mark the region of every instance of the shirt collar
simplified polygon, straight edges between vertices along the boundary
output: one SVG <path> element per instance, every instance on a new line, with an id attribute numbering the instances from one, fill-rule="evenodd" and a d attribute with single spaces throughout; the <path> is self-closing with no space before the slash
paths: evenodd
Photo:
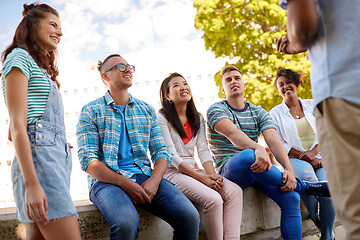
<path id="1" fill-rule="evenodd" d="M 285 113 L 289 113 L 290 112 L 288 107 L 284 101 L 284 99 L 281 105 L 283 109 L 283 110 Z M 300 102 L 303 109 L 303 111 L 308 110 L 308 107 L 304 103 L 302 99 L 298 98 Z"/>
<path id="2" fill-rule="evenodd" d="M 105 95 L 104 96 L 106 104 L 107 105 L 115 105 L 115 102 L 111 96 L 109 92 L 109 90 L 107 90 Z M 134 99 L 130 93 L 129 92 L 129 97 L 130 99 L 127 105 L 132 104 L 134 103 Z"/>

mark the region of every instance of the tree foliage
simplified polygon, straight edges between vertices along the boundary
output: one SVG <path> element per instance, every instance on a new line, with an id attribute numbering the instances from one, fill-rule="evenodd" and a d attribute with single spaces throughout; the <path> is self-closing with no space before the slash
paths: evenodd
<path id="1" fill-rule="evenodd" d="M 212 51 L 216 57 L 229 57 L 232 63 L 242 71 L 244 80 L 246 83 L 245 99 L 254 104 L 259 105 L 268 110 L 280 103 L 282 99 L 276 90 L 273 84 L 275 80 L 277 70 L 281 68 L 289 68 L 300 73 L 304 82 L 304 87 L 298 89 L 298 96 L 302 98 L 311 98 L 310 81 L 310 63 L 306 53 L 295 55 L 283 55 L 276 51 L 274 39 L 285 35 L 286 21 L 286 12 L 278 6 L 278 0 L 194 0 L 194 6 L 197 10 L 195 18 L 195 27 L 202 30 L 206 49 Z M 225 97 L 221 90 L 220 68 L 214 78 L 216 84 L 219 88 L 219 96 L 223 98 Z"/>

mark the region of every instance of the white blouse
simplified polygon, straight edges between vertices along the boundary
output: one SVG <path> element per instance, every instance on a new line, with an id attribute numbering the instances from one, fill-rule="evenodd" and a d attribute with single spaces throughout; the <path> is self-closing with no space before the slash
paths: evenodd
<path id="1" fill-rule="evenodd" d="M 196 145 L 199 158 L 202 164 L 208 161 L 212 161 L 212 157 L 209 149 L 206 137 L 205 128 L 205 124 L 204 120 L 202 116 L 200 116 L 200 127 L 199 131 L 195 137 L 193 136 L 191 140 L 185 145 L 182 140 L 180 136 L 174 127 L 170 124 L 162 113 L 158 113 L 157 115 L 162 134 L 168 151 L 173 154 L 171 165 L 178 169 L 180 164 L 185 161 L 190 167 L 195 168 L 194 150 Z"/>
<path id="2" fill-rule="evenodd" d="M 269 112 L 273 119 L 275 124 L 277 133 L 287 153 L 293 148 L 299 151 L 303 152 L 307 151 L 302 147 L 301 141 L 295 121 L 295 120 L 290 113 L 289 109 L 283 100 L 283 102 L 277 106 L 273 108 Z M 314 141 L 310 149 L 313 149 L 318 142 L 317 134 L 316 129 L 315 117 L 313 113 L 314 109 L 314 103 L 313 99 L 299 99 L 301 103 L 305 117 L 314 131 L 315 135 Z M 321 159 L 320 153 L 315 157 Z"/>

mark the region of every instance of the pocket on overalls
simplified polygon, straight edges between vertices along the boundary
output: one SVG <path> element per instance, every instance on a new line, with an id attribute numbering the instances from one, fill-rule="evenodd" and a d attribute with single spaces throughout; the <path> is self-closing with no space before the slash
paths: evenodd
<path id="1" fill-rule="evenodd" d="M 55 132 L 51 132 L 37 131 L 35 137 L 35 142 L 36 146 L 52 146 L 56 144 L 56 134 Z"/>

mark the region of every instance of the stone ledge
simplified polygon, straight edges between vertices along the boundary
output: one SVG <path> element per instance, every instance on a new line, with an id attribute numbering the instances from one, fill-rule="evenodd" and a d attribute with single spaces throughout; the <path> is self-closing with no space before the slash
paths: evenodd
<path id="1" fill-rule="evenodd" d="M 244 195 L 243 216 L 241 230 L 241 239 L 255 239 L 259 240 L 272 239 L 281 239 L 280 228 L 279 230 L 280 220 L 280 208 L 271 200 L 254 188 L 251 187 L 244 190 Z M 98 209 L 88 200 L 74 201 L 78 213 L 79 225 L 83 239 L 96 240 L 108 239 L 109 228 L 107 223 Z M 172 229 L 169 224 L 153 215 L 137 207 L 140 218 L 140 231 L 138 240 L 151 240 L 172 239 L 173 234 Z M 0 239 L 6 239 L 10 240 L 21 239 L 25 239 L 25 225 L 20 223 L 15 218 L 15 207 L 0 209 Z M 304 206 L 302 206 L 303 222 L 303 231 L 304 235 L 318 231 L 315 226 L 309 218 Z M 206 240 L 206 237 L 203 225 L 203 221 L 201 221 L 199 240 Z"/>

